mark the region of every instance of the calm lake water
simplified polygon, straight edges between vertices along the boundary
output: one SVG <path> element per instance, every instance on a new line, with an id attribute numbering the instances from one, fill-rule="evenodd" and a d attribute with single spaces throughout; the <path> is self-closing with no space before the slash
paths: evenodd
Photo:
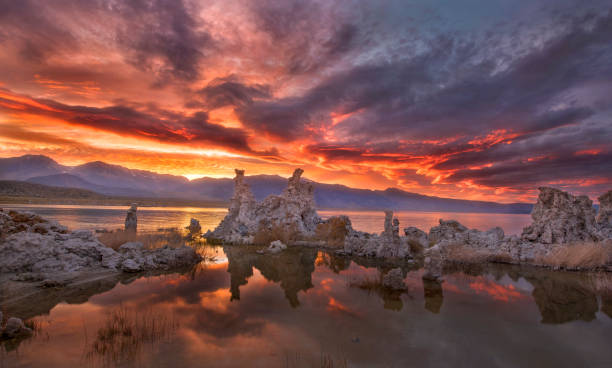
<path id="1" fill-rule="evenodd" d="M 612 367 L 612 276 L 563 272 L 513 266 L 489 265 L 476 268 L 447 270 L 444 283 L 422 282 L 422 270 L 407 263 L 403 267 L 408 291 L 401 293 L 389 293 L 376 286 L 376 281 L 389 268 L 367 260 L 343 258 L 311 249 L 289 249 L 278 255 L 258 255 L 255 247 L 204 247 L 198 250 L 214 258 L 181 273 L 155 276 L 127 275 L 84 282 L 76 287 L 40 289 L 33 293 L 20 293 L 0 283 L 0 309 L 7 315 L 23 318 L 36 327 L 36 335 L 20 342 L 3 343 L 0 347 L 0 367 L 346 367 Z M 120 227 L 125 208 L 63 208 L 32 209 L 76 228 Z M 197 217 L 202 223 L 223 217 L 225 211 L 192 209 L 139 209 L 139 225 L 154 227 L 186 226 L 190 217 Z M 482 216 L 461 214 L 457 218 L 470 227 L 491 226 Z M 382 228 L 382 216 L 360 213 L 364 222 L 370 216 L 375 225 L 354 221 L 362 230 Z M 429 224 L 435 214 L 420 215 L 421 224 Z M 419 214 L 400 214 L 400 220 L 408 219 Z M 521 223 L 512 216 L 505 224 Z M 486 215 L 500 221 L 504 216 Z"/>
<path id="2" fill-rule="evenodd" d="M 115 206 L 52 205 L 19 205 L 1 205 L 6 208 L 31 211 L 36 212 L 46 218 L 53 219 L 72 229 L 114 229 L 123 228 L 127 207 Z M 439 219 L 456 219 L 469 228 L 475 228 L 481 230 L 486 230 L 496 226 L 502 227 L 507 234 L 520 234 L 523 228 L 532 222 L 530 216 L 525 214 L 503 214 L 401 211 L 394 214 L 400 221 L 400 228 L 414 226 L 428 232 L 431 227 L 438 224 Z M 171 227 L 182 228 L 189 225 L 190 217 L 198 219 L 204 231 L 215 228 L 228 211 L 223 208 L 149 207 L 139 207 L 138 212 L 138 229 L 148 231 Z M 343 214 L 350 216 L 354 229 L 371 232 L 382 232 L 384 223 L 384 213 L 380 211 L 333 211 L 326 210 L 318 212 L 323 218 Z"/>

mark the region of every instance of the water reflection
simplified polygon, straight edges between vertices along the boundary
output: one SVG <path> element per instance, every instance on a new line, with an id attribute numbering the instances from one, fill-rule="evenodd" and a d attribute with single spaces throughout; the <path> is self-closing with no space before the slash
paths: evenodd
<path id="1" fill-rule="evenodd" d="M 443 293 L 442 282 L 435 280 L 423 280 L 424 297 L 425 301 L 424 305 L 426 310 L 436 314 L 440 313 L 441 308 L 443 303 Z"/>
<path id="2" fill-rule="evenodd" d="M 216 247 L 220 255 L 218 263 L 209 263 L 175 274 L 144 277 L 102 278 L 68 288 L 27 290 L 12 282 L 0 282 L 0 306 L 5 316 L 12 315 L 38 323 L 41 333 L 16 345 L 3 344 L 0 355 L 0 367 L 25 366 L 61 367 L 66 366 L 197 366 L 205 362 L 215 366 L 286 366 L 287 356 L 299 367 L 325 356 L 336 361 L 346 360 L 349 366 L 438 366 L 454 362 L 458 365 L 527 366 L 535 360 L 559 366 L 594 366 L 612 362 L 612 353 L 607 345 L 612 337 L 612 283 L 609 275 L 588 275 L 513 266 L 489 265 L 478 267 L 445 269 L 444 282 L 423 281 L 417 265 L 400 264 L 408 289 L 405 293 L 385 290 L 378 282 L 384 274 L 397 265 L 377 263 L 367 259 L 350 259 L 309 249 L 292 249 L 277 255 L 258 255 L 255 247 Z M 118 312 L 130 317 L 116 330 Z M 127 338 L 116 331 L 128 329 Z"/>
<path id="3" fill-rule="evenodd" d="M 257 269 L 268 280 L 279 284 L 291 306 L 295 308 L 300 305 L 298 298 L 298 292 L 307 290 L 313 287 L 311 275 L 315 270 L 315 262 L 317 255 L 317 249 L 291 249 L 274 255 L 268 254 L 264 255 L 256 253 L 254 247 L 245 247 L 225 246 L 224 251 L 228 259 L 228 271 L 231 275 L 231 282 L 230 286 L 231 300 L 240 300 L 240 286 L 248 284 L 247 279 L 253 276 L 253 268 Z"/>

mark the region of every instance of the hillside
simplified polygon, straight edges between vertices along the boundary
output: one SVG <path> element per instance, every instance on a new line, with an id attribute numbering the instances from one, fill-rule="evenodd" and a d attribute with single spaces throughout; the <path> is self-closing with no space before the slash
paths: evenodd
<path id="1" fill-rule="evenodd" d="M 208 202 L 223 203 L 229 201 L 233 192 L 233 180 L 229 178 L 202 178 L 190 181 L 184 177 L 131 169 L 98 161 L 72 167 L 64 166 L 45 156 L 27 155 L 20 157 L 0 159 L 0 179 L 7 180 L 21 181 L 54 187 L 82 189 L 99 196 L 130 198 L 145 198 L 156 201 L 178 201 L 182 203 Z M 502 204 L 493 202 L 462 200 L 437 197 L 408 192 L 395 188 L 380 190 L 357 189 L 337 184 L 328 184 L 313 182 L 315 189 L 315 201 L 319 208 L 358 209 L 382 210 L 383 209 L 452 212 L 517 213 L 529 213 L 533 205 L 524 203 Z M 288 179 L 274 175 L 255 175 L 244 178 L 251 186 L 256 199 L 261 200 L 271 194 L 279 194 L 285 187 Z M 43 194 L 36 195 L 40 198 L 53 195 L 65 198 L 70 195 L 61 196 L 56 190 L 45 190 Z M 31 186 L 22 190 L 31 190 Z"/>

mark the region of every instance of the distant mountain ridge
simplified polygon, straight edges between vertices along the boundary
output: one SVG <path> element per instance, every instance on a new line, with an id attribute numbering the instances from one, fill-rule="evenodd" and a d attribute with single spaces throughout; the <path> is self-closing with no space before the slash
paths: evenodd
<path id="1" fill-rule="evenodd" d="M 151 197 L 222 201 L 230 200 L 233 191 L 233 180 L 229 178 L 202 178 L 191 181 L 184 177 L 131 169 L 98 161 L 72 167 L 61 165 L 49 157 L 40 155 L 28 155 L 24 156 L 0 159 L 0 180 L 26 181 L 32 183 L 58 187 L 83 189 L 106 195 L 132 197 Z M 408 192 L 395 188 L 389 188 L 385 190 L 372 190 L 351 188 L 343 185 L 312 182 L 315 188 L 315 201 L 319 208 L 385 209 L 451 212 L 520 213 L 529 213 L 533 205 L 525 203 L 503 204 L 494 202 L 461 200 L 429 196 Z M 279 176 L 271 175 L 246 176 L 246 181 L 250 184 L 256 199 L 260 200 L 271 194 L 278 194 L 286 187 L 287 179 Z"/>

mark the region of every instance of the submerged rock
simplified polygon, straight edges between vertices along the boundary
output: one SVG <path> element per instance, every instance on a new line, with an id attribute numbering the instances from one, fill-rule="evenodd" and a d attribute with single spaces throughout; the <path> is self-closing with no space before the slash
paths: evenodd
<path id="1" fill-rule="evenodd" d="M 545 187 L 539 187 L 540 193 L 531 215 L 534 222 L 523 230 L 521 238 L 527 241 L 545 244 L 559 244 L 576 242 L 601 240 L 602 236 L 598 230 L 595 221 L 595 211 L 592 201 L 586 196 L 575 196 L 557 189 Z"/>
<path id="2" fill-rule="evenodd" d="M 402 290 L 406 290 L 407 288 L 404 281 L 404 276 L 402 271 L 399 267 L 391 270 L 385 275 L 383 276 L 382 280 L 382 284 L 385 288 L 398 291 Z"/>
<path id="3" fill-rule="evenodd" d="M 136 232 L 137 230 L 137 204 L 133 203 L 130 208 L 127 212 L 125 222 L 125 231 Z"/>

